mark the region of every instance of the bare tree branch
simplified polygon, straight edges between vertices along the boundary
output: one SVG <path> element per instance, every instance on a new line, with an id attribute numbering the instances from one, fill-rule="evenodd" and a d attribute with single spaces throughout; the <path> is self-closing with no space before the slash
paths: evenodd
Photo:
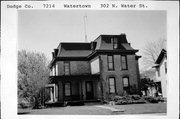
<path id="1" fill-rule="evenodd" d="M 165 48 L 166 50 L 166 40 L 161 38 L 162 39 L 160 39 L 156 41 L 148 41 L 145 45 L 144 49 L 143 49 L 142 64 L 144 68 L 148 68 L 153 66 L 162 49 Z"/>

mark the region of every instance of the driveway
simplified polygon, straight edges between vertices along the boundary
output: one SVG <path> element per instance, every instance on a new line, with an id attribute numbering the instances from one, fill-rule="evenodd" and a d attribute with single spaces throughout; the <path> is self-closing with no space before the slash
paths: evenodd
<path id="1" fill-rule="evenodd" d="M 107 115 L 132 114 L 149 114 L 162 115 L 166 115 L 166 103 L 159 103 L 155 104 L 139 104 L 121 105 L 103 105 L 99 104 L 93 105 L 75 106 L 60 107 L 56 107 L 43 109 L 32 109 L 34 110 L 28 109 L 20 109 L 18 110 L 18 114 L 22 114 L 39 115 Z"/>

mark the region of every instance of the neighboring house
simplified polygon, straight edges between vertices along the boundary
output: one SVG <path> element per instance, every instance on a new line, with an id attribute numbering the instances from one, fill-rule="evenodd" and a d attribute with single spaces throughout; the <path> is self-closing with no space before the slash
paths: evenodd
<path id="1" fill-rule="evenodd" d="M 160 82 L 161 82 L 161 86 L 162 94 L 163 97 L 167 97 L 167 54 L 165 49 L 162 49 L 155 63 L 155 66 L 154 66 L 156 69 L 156 80 Z"/>
<path id="2" fill-rule="evenodd" d="M 152 68 L 148 70 L 142 72 L 140 77 L 141 81 L 141 83 L 143 79 L 147 79 L 148 81 L 148 90 L 145 92 L 146 91 L 142 90 L 143 95 L 151 96 L 156 97 L 160 95 L 161 93 L 162 95 L 161 85 L 161 83 L 158 79 L 157 81 L 156 74 L 156 69 L 154 68 Z"/>
<path id="3" fill-rule="evenodd" d="M 49 94 L 49 103 L 60 103 L 66 101 L 87 101 L 102 100 L 107 99 L 109 95 L 113 94 L 117 95 L 134 94 L 138 94 L 140 90 L 139 87 L 139 82 L 140 78 L 139 71 L 138 60 L 140 57 L 135 54 L 138 50 L 133 49 L 127 41 L 125 33 L 120 35 L 101 35 L 90 43 L 60 43 L 56 50 L 54 49 L 52 60 L 49 66 L 51 71 L 50 76 L 50 83 L 47 87 Z"/>

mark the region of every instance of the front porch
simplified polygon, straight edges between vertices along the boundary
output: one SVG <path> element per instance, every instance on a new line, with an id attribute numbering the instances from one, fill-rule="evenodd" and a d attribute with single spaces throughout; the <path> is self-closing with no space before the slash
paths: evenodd
<path id="1" fill-rule="evenodd" d="M 50 99 L 46 101 L 46 104 L 52 104 L 56 105 L 68 103 L 74 104 L 77 103 L 83 104 L 85 102 L 91 101 L 90 102 L 99 100 L 101 96 L 100 92 L 100 88 L 99 75 L 86 75 L 84 76 L 57 76 L 51 77 L 51 84 L 48 84 L 46 87 L 47 93 L 48 91 L 49 98 L 47 99 Z"/>

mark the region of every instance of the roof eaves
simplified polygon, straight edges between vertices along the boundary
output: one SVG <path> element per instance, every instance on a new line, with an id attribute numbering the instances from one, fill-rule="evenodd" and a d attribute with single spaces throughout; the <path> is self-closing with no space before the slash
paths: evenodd
<path id="1" fill-rule="evenodd" d="M 154 68 L 160 67 L 159 66 L 159 64 L 155 64 L 151 67 Z"/>
<path id="2" fill-rule="evenodd" d="M 160 64 L 160 63 L 164 56 L 166 56 L 166 50 L 162 49 L 156 61 L 155 62 L 156 64 Z"/>
<path id="3" fill-rule="evenodd" d="M 54 57 L 49 64 L 48 67 L 51 68 L 53 63 L 54 63 L 55 59 Z"/>
<path id="4" fill-rule="evenodd" d="M 96 37 L 94 41 L 97 41 L 98 38 L 102 36 L 103 35 L 98 35 L 100 36 Z"/>

